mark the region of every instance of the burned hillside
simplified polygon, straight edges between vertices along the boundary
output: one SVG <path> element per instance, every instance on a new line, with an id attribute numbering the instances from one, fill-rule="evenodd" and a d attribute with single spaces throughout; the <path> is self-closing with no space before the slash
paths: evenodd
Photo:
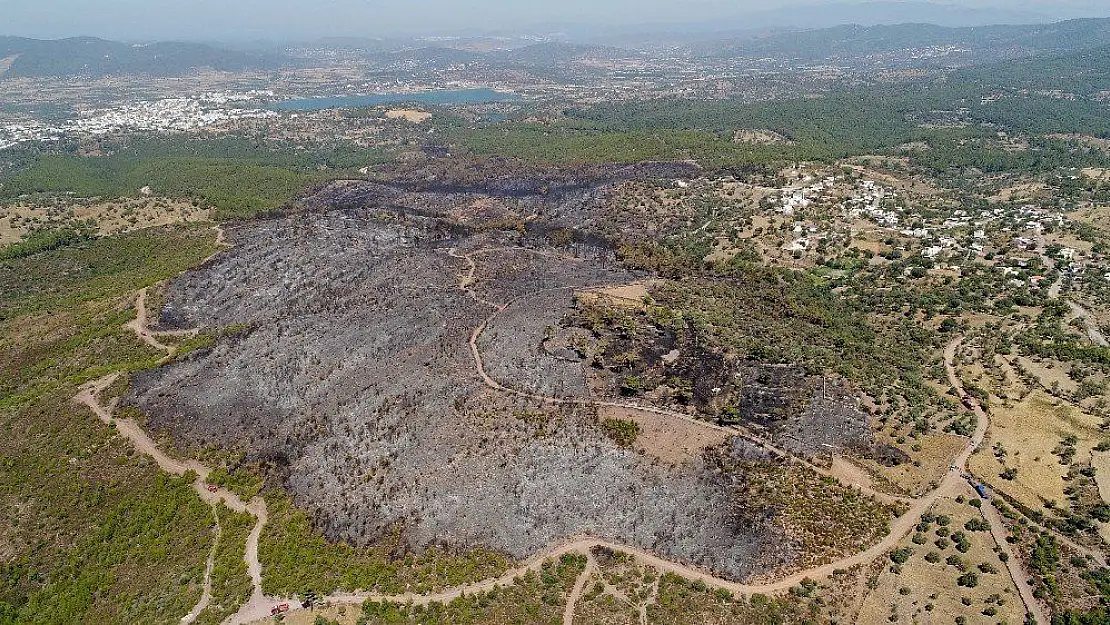
<path id="1" fill-rule="evenodd" d="M 814 373 L 803 364 L 765 362 L 731 350 L 674 310 L 658 305 L 645 287 L 642 301 L 611 298 L 612 290 L 582 293 L 577 307 L 547 332 L 544 345 L 562 360 L 585 363 L 590 394 L 614 400 L 622 398 L 685 412 L 726 425 L 740 425 L 773 441 L 792 452 L 805 456 L 852 451 L 871 455 L 872 439 L 868 416 L 858 408 L 857 390 L 840 376 Z"/>
<path id="2" fill-rule="evenodd" d="M 570 346 L 559 350 L 549 340 L 577 306 L 575 293 L 633 283 L 649 277 L 623 268 L 604 240 L 556 248 L 525 230 L 488 224 L 491 213 L 566 215 L 589 210 L 593 197 L 584 191 L 552 196 L 413 191 L 378 183 L 341 181 L 304 200 L 304 213 L 231 228 L 228 235 L 235 248 L 169 284 L 159 322 L 166 328 L 244 328 L 203 349 L 135 377 L 127 401 L 147 415 L 151 426 L 191 445 L 244 451 L 248 462 L 260 461 L 329 538 L 365 545 L 396 534 L 413 550 L 432 545 L 493 548 L 521 558 L 582 532 L 638 546 L 739 579 L 790 562 L 799 546 L 787 539 L 774 509 L 759 514 L 755 524 L 741 497 L 743 473 L 724 474 L 707 456 L 672 465 L 613 442 L 599 426 L 597 411 L 586 402 L 558 404 L 538 396 L 586 400 L 601 393 L 591 364 Z M 732 466 L 771 460 L 762 452 L 734 439 L 712 453 L 736 456 Z M 690 371 L 703 385 L 720 372 Z M 532 397 L 498 390 L 497 384 L 532 393 Z M 588 232 L 588 222 L 568 218 L 567 224 Z M 471 340 L 482 358 L 483 372 L 477 368 Z M 818 420 L 829 412 L 809 411 Z"/>

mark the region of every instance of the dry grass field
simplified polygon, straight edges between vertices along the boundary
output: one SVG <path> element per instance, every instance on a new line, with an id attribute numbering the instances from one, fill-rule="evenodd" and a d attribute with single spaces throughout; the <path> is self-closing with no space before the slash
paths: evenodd
<path id="1" fill-rule="evenodd" d="M 912 460 L 893 467 L 883 466 L 873 461 L 859 460 L 860 464 L 883 480 L 887 481 L 900 490 L 915 495 L 929 490 L 933 484 L 941 480 L 947 471 L 952 459 L 960 453 L 967 443 L 966 438 L 950 434 L 927 434 L 915 440 L 915 444 L 920 446 L 920 451 L 909 447 L 905 450 Z"/>
<path id="2" fill-rule="evenodd" d="M 386 111 L 385 116 L 389 119 L 402 119 L 410 122 L 419 124 L 431 118 L 432 114 L 424 111 L 409 109 L 393 109 Z"/>
<path id="3" fill-rule="evenodd" d="M 904 539 L 891 554 L 880 574 L 869 583 L 872 588 L 866 597 L 856 623 L 863 625 L 901 623 L 925 625 L 954 623 L 957 617 L 963 616 L 968 624 L 1007 623 L 1016 625 L 1023 621 L 1024 608 L 1004 565 L 994 551 L 994 543 L 988 531 L 968 531 L 964 525 L 969 521 L 982 518 L 980 511 L 967 503 L 959 503 L 953 499 L 941 498 L 930 512 L 936 519 Z M 952 536 L 961 531 L 969 544 L 967 552 L 961 552 Z M 975 587 L 961 586 L 956 580 L 971 572 L 977 579 Z M 894 561 L 902 555 L 908 556 L 901 565 Z"/>
<path id="4" fill-rule="evenodd" d="M 159 198 L 144 198 L 142 199 L 90 203 L 68 204 L 47 207 L 22 204 L 0 206 L 0 246 L 18 242 L 33 230 L 46 227 L 75 227 L 81 223 L 93 225 L 99 234 L 105 235 L 129 232 L 145 228 L 162 226 L 186 222 L 202 222 L 210 220 L 210 210 L 195 207 L 189 202 Z"/>
<path id="5" fill-rule="evenodd" d="M 1046 501 L 1065 502 L 1065 479 L 1068 469 L 1053 452 L 1068 435 L 1077 436 L 1077 458 L 1087 457 L 1099 440 L 1099 420 L 1068 405 L 1057 405 L 1055 400 L 1041 391 L 1035 391 L 1024 400 L 1010 407 L 994 406 L 991 412 L 991 427 L 986 444 L 969 461 L 970 470 L 993 487 L 1006 493 L 1025 505 L 1040 510 Z M 1010 481 L 1000 476 L 1008 469 L 1016 469 L 1016 476 Z"/>
<path id="6" fill-rule="evenodd" d="M 582 303 L 591 305 L 606 304 L 604 305 L 638 308 L 643 306 L 645 298 L 649 297 L 649 291 L 661 281 L 654 280 L 633 283 L 625 285 L 598 288 L 580 291 L 576 293 L 576 298 Z"/>
<path id="7" fill-rule="evenodd" d="M 706 449 L 722 444 L 729 438 L 729 433 L 712 427 L 640 410 L 616 407 L 602 407 L 599 412 L 599 420 L 620 419 L 635 422 L 641 430 L 634 443 L 633 448 L 647 455 L 658 459 L 666 463 L 676 465 L 695 461 L 702 457 Z"/>

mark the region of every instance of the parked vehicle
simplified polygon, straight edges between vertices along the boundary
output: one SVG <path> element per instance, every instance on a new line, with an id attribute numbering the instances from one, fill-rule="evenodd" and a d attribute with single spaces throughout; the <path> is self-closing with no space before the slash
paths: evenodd
<path id="1" fill-rule="evenodd" d="M 290 605 L 287 603 L 283 603 L 273 607 L 270 612 L 271 616 L 276 616 L 283 613 L 290 611 Z"/>

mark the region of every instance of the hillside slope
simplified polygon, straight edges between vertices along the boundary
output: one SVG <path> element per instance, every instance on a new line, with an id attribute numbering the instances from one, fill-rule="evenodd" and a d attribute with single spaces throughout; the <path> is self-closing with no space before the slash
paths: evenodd
<path id="1" fill-rule="evenodd" d="M 196 43 L 162 42 L 145 45 L 134 45 L 94 38 L 74 38 L 55 40 L 41 40 L 16 37 L 0 37 L 0 58 L 7 61 L 0 64 L 1 77 L 62 77 L 71 76 L 98 77 L 111 75 L 134 74 L 165 76 L 179 75 L 201 68 L 210 68 L 223 71 L 241 71 L 251 69 L 269 69 L 281 66 L 287 60 L 277 55 L 233 51 Z"/>

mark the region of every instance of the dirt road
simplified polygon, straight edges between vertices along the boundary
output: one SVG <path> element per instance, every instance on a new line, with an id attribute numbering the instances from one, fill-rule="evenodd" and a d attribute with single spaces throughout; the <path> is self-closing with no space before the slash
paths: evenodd
<path id="1" fill-rule="evenodd" d="M 741 437 L 773 454 L 796 464 L 800 464 L 823 476 L 830 477 L 888 504 L 912 504 L 914 500 L 877 491 L 861 480 L 845 483 L 837 478 L 833 472 L 776 446 L 769 441 L 739 426 L 722 426 L 682 413 L 653 406 L 648 406 L 627 402 L 600 401 L 591 399 L 572 399 L 551 397 L 517 389 L 502 383 L 488 374 L 478 342 L 486 330 L 504 311 L 521 302 L 543 294 L 560 291 L 573 291 L 579 287 L 558 287 L 535 292 L 514 299 L 506 303 L 496 303 L 480 298 L 472 288 L 476 281 L 477 265 L 472 256 L 479 253 L 487 253 L 494 250 L 484 250 L 461 256 L 453 249 L 448 252 L 452 257 L 467 260 L 468 272 L 460 277 L 459 288 L 476 301 L 493 308 L 493 312 L 478 326 L 473 330 L 469 339 L 469 345 L 477 375 L 488 388 L 504 393 L 526 398 L 550 405 L 572 405 L 631 409 L 680 420 L 702 427 Z"/>
<path id="2" fill-rule="evenodd" d="M 574 617 L 577 604 L 584 592 L 586 584 L 596 569 L 596 564 L 591 553 L 587 552 L 587 563 L 584 569 L 577 579 L 569 595 L 564 609 L 563 620 L 563 625 L 573 625 Z"/>
<path id="3" fill-rule="evenodd" d="M 268 517 L 265 502 L 258 496 L 249 503 L 243 502 L 236 494 L 225 488 L 210 489 L 206 481 L 212 469 L 194 460 L 180 460 L 169 456 L 163 452 L 138 423 L 131 419 L 113 418 L 114 402 L 106 406 L 99 401 L 99 394 L 119 377 L 116 373 L 89 383 L 81 387 L 75 401 L 86 406 L 106 424 L 115 426 L 119 434 L 127 438 L 138 451 L 154 460 L 161 470 L 176 476 L 182 476 L 191 471 L 197 475 L 192 488 L 202 500 L 212 506 L 220 502 L 238 513 L 250 513 L 258 519 L 248 539 L 244 556 L 254 587 L 254 595 L 261 598 L 261 564 L 258 558 L 258 541 Z M 204 580 L 204 590 L 199 607 L 181 620 L 191 624 L 207 604 L 206 597 L 210 602 L 212 566 L 207 566 Z M 214 545 L 209 559 L 214 558 L 216 545 Z M 220 537 L 217 533 L 216 544 Z"/>
<path id="4" fill-rule="evenodd" d="M 426 605 L 432 602 L 448 602 L 464 594 L 482 593 L 511 583 L 526 572 L 539 570 L 544 561 L 570 553 L 590 554 L 592 547 L 604 547 L 630 554 L 643 565 L 705 583 L 709 587 L 743 595 L 762 593 L 772 594 L 787 591 L 805 579 L 827 577 L 837 570 L 870 563 L 891 549 L 916 526 L 922 516 L 941 495 L 955 491 L 963 480 L 960 470 L 952 470 L 934 491 L 909 502 L 909 510 L 893 521 L 889 532 L 881 541 L 864 551 L 823 566 L 812 568 L 768 584 L 742 584 L 719 578 L 707 571 L 665 560 L 642 549 L 585 536 L 574 537 L 535 555 L 523 564 L 496 578 L 428 594 L 383 595 L 374 593 L 339 593 L 323 599 L 334 604 L 355 604 L 370 600 Z M 211 505 L 221 501 L 235 511 L 253 514 L 257 521 L 247 541 L 244 556 L 253 584 L 252 598 L 237 613 L 225 621 L 225 625 L 239 625 L 267 619 L 273 604 L 288 602 L 297 607 L 293 598 L 266 597 L 261 591 L 262 569 L 258 556 L 258 543 L 267 519 L 266 503 L 257 497 L 248 504 L 226 489 L 209 490 L 204 482 L 211 470 L 197 461 L 172 458 L 160 450 L 139 424 L 129 419 L 112 419 L 113 407 L 100 404 L 99 394 L 115 380 L 117 373 L 82 386 L 75 400 L 89 407 L 106 424 L 114 423 L 120 434 L 128 438 L 138 451 L 152 458 L 162 470 L 178 476 L 192 470 L 198 475 L 193 488 L 203 500 Z M 471 335 L 470 344 L 478 375 L 492 388 L 549 403 L 563 403 L 572 401 L 529 394 L 503 386 L 486 373 L 477 343 L 486 326 L 511 303 L 499 306 Z M 988 423 L 985 414 L 981 414 L 975 433 L 955 463 L 956 469 L 963 469 L 969 457 L 984 439 Z M 127 326 L 148 344 L 158 339 L 146 326 L 144 291 L 137 299 L 138 318 Z M 616 406 L 645 410 L 711 427 L 719 427 L 682 414 L 655 408 L 609 404 Z M 946 365 L 954 385 L 959 384 L 953 361 L 960 341 L 954 341 L 945 351 Z M 469 291 L 474 281 L 472 273 L 469 280 L 460 280 L 460 288 Z M 573 605 L 563 615 L 573 620 Z M 163 345 L 163 350 L 172 356 L 173 348 Z M 787 457 L 793 457 L 780 450 L 775 450 Z"/>
<path id="5" fill-rule="evenodd" d="M 172 352 L 173 348 L 160 342 L 151 331 L 147 328 L 147 318 L 146 301 L 148 290 L 145 288 L 138 292 L 135 302 L 136 312 L 137 310 L 136 318 L 124 325 L 124 327 L 134 332 L 139 339 L 151 347 L 160 351 L 166 352 L 168 359 L 168 354 Z"/>
<path id="6" fill-rule="evenodd" d="M 982 507 L 984 517 L 990 526 L 991 534 L 1001 552 L 1007 555 L 1006 566 L 1024 604 L 1027 612 L 1032 615 L 1038 625 L 1047 625 L 1050 621 L 1043 607 L 1034 595 L 1031 587 L 1028 582 L 1028 576 L 1006 539 L 1008 531 L 1001 517 L 991 502 L 987 501 Z M 982 443 L 989 426 L 989 418 L 978 402 L 973 402 L 973 411 L 977 417 L 978 423 L 974 437 L 975 445 L 964 452 L 956 465 L 962 473 L 968 474 L 966 463 L 970 456 Z M 966 394 L 961 380 L 956 369 L 956 356 L 963 339 L 956 339 L 949 344 L 945 351 L 945 365 L 950 384 L 961 396 Z"/>
<path id="7" fill-rule="evenodd" d="M 212 510 L 215 523 L 215 536 L 211 550 L 207 559 L 203 579 L 202 595 L 199 601 L 189 613 L 181 619 L 182 625 L 189 625 L 195 621 L 203 611 L 207 608 L 211 601 L 212 595 L 212 588 L 211 579 L 215 563 L 215 559 L 222 536 L 222 528 L 217 510 L 214 506 Z"/>
<path id="8" fill-rule="evenodd" d="M 1085 325 L 1088 336 L 1092 343 L 1101 347 L 1110 347 L 1110 343 L 1103 334 L 1089 311 L 1080 305 L 1073 301 L 1069 300 L 1068 303 L 1074 314 L 1082 319 Z"/>

